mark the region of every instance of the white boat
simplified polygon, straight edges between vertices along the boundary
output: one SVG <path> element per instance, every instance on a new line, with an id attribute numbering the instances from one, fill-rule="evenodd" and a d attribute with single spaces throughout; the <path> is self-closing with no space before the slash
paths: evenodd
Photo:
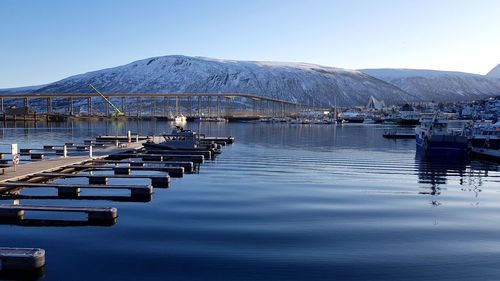
<path id="1" fill-rule="evenodd" d="M 347 111 L 345 112 L 340 113 L 339 117 L 343 119 L 345 122 L 352 123 L 363 123 L 367 115 L 361 112 Z"/>
<path id="2" fill-rule="evenodd" d="M 420 124 L 420 120 L 422 116 L 422 114 L 418 112 L 414 111 L 400 111 L 399 116 L 398 120 L 397 118 L 397 123 L 400 125 L 418 125 Z"/>
<path id="3" fill-rule="evenodd" d="M 187 122 L 187 118 L 181 114 L 182 115 L 175 116 L 173 117 L 173 121 L 176 123 L 185 123 Z"/>

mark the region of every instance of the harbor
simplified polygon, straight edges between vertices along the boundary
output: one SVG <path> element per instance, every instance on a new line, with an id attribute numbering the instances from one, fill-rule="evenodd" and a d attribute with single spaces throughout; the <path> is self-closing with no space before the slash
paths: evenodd
<path id="1" fill-rule="evenodd" d="M 86 281 L 93 280 L 150 281 L 165 280 L 182 281 L 453 281 L 500 280 L 500 38 L 498 34 L 500 1 L 344 1 L 334 0 L 298 1 L 116 1 L 0 1 L 2 32 L 0 79 L 0 281 Z"/>
<path id="2" fill-rule="evenodd" d="M 104 277 L 125 278 L 118 269 L 130 259 L 146 268 L 149 276 L 162 269 L 154 264 L 154 259 L 166 260 L 186 250 L 178 245 L 197 241 L 205 245 L 216 244 L 216 248 L 189 247 L 200 255 L 219 255 L 219 260 L 205 261 L 212 266 L 223 266 L 232 259 L 230 251 L 235 248 L 248 258 L 256 251 L 267 255 L 277 250 L 291 255 L 294 247 L 279 243 L 270 248 L 250 249 L 248 242 L 258 237 L 268 237 L 268 231 L 279 233 L 276 239 L 284 239 L 297 243 L 304 234 L 311 240 L 320 239 L 329 248 L 316 252 L 315 258 L 331 258 L 331 249 L 336 248 L 338 236 L 330 238 L 323 235 L 324 226 L 333 220 L 310 221 L 320 212 L 334 217 L 329 233 L 339 228 L 344 232 L 353 234 L 362 226 L 368 236 L 364 241 L 376 239 L 380 231 L 391 236 L 392 226 L 410 218 L 423 224 L 420 229 L 400 226 L 406 237 L 393 236 L 396 248 L 403 248 L 408 241 L 419 241 L 419 236 L 438 227 L 449 235 L 456 231 L 445 226 L 460 221 L 456 216 L 448 216 L 449 212 L 464 214 L 471 211 L 468 206 L 497 198 L 498 167 L 490 162 L 474 160 L 468 163 L 437 163 L 416 159 L 416 142 L 411 139 L 386 139 L 381 135 L 395 125 L 373 124 L 339 124 L 332 126 L 300 125 L 283 123 L 187 123 L 184 128 L 211 136 L 233 136 L 236 141 L 223 147 L 223 151 L 212 160 L 205 158 L 201 165 L 184 160 L 177 162 L 157 152 L 148 155 L 133 139 L 129 147 L 119 148 L 110 138 L 116 137 L 125 144 L 128 130 L 139 133 L 140 143 L 147 141 L 148 131 L 166 131 L 169 135 L 174 125 L 170 122 L 142 122 L 137 126 L 120 127 L 116 121 L 95 123 L 90 128 L 86 122 L 69 124 L 64 129 L 44 128 L 19 129 L 5 128 L 4 136 L 17 139 L 29 138 L 30 145 L 19 144 L 19 148 L 41 149 L 51 145 L 58 149 L 57 142 L 43 140 L 40 136 L 53 135 L 63 143 L 72 143 L 76 146 L 103 135 L 108 147 L 94 147 L 94 159 L 77 159 L 59 164 L 69 170 L 34 171 L 22 182 L 31 182 L 21 192 L 2 195 L 3 205 L 18 199 L 20 204 L 12 212 L 27 208 L 21 220 L 17 215 L 0 220 L 4 235 L 16 235 L 16 239 L 1 245 L 5 247 L 37 248 L 45 250 L 46 264 L 41 275 L 56 279 L 66 265 L 81 264 L 98 268 L 104 260 L 114 259 L 108 270 L 100 270 Z M 185 173 L 183 178 L 173 177 L 162 171 L 147 172 L 132 169 L 142 165 L 154 167 L 163 159 L 166 167 L 184 167 Z M 94 208 L 116 208 L 116 221 L 112 219 L 114 210 L 106 209 L 108 220 L 93 220 L 87 212 Z M 286 213 L 298 211 L 296 219 L 284 224 L 291 228 L 300 227 L 289 234 L 281 233 L 284 208 Z M 141 260 L 133 258 L 137 250 L 119 247 L 124 241 L 140 244 L 145 254 Z M 47 154 L 44 160 L 32 161 L 29 155 L 22 156 L 29 167 L 64 157 Z M 487 229 L 492 227 L 479 217 L 486 211 L 474 209 L 475 224 Z M 326 197 L 331 207 L 324 210 L 317 210 L 313 202 Z M 370 209 L 349 215 L 343 209 L 357 210 L 360 204 L 369 204 Z M 34 210 L 33 206 L 45 207 L 62 206 L 69 211 Z M 421 254 L 436 242 L 444 243 L 445 238 L 434 238 L 432 243 L 423 242 Z M 247 223 L 260 225 L 255 232 L 239 232 Z M 396 202 L 409 206 L 401 216 L 393 213 L 402 207 L 390 205 Z M 86 165 L 107 167 L 94 170 L 72 171 Z M 235 269 L 227 269 L 230 274 L 236 274 L 246 262 L 239 260 Z M 78 265 L 74 270 L 84 278 L 91 275 Z M 453 241 L 464 243 L 470 234 L 454 236 Z M 126 173 L 117 173 L 108 167 L 118 164 Z M 381 224 L 370 221 L 385 218 L 383 230 L 378 230 Z M 169 261 L 175 268 L 185 263 L 181 260 Z M 399 127 L 401 131 L 414 132 L 415 127 Z M 200 271 L 203 267 L 199 262 L 189 266 Z M 106 160 L 99 156 L 101 150 L 114 150 L 105 152 Z M 236 236 L 240 238 L 232 243 L 225 240 Z M 67 248 L 79 254 L 67 256 Z M 346 250 L 352 251 L 358 248 L 350 244 Z M 348 198 L 353 201 L 349 204 L 339 203 Z M 132 195 L 131 188 L 137 188 L 138 194 Z M 400 270 L 393 269 L 393 274 L 404 274 Z M 73 153 L 89 153 L 74 149 Z M 143 270 L 132 268 L 133 274 Z M 116 255 L 117 247 L 121 248 L 120 255 Z M 155 135 L 156 143 L 162 139 Z M 319 249 L 314 245 L 308 245 L 312 249 Z M 265 194 L 266 200 L 258 199 Z M 432 252 L 425 255 L 437 256 Z M 313 267 L 322 270 L 318 264 Z"/>
<path id="3" fill-rule="evenodd" d="M 123 202 L 151 202 L 154 189 L 170 188 L 172 178 L 181 178 L 186 174 L 198 172 L 202 163 L 215 160 L 216 156 L 215 152 L 207 147 L 216 147 L 220 155 L 222 147 L 234 143 L 234 137 L 203 137 L 202 141 L 198 139 L 190 145 L 205 145 L 206 150 L 186 149 L 185 145 L 177 141 L 169 149 L 157 150 L 148 150 L 145 144 L 155 142 L 155 136 L 142 136 L 129 132 L 124 136 L 101 135 L 93 139 L 86 139 L 82 143 L 46 144 L 41 148 L 18 148 L 17 144 L 2 144 L 11 148 L 10 161 L 7 152 L 2 153 L 3 164 L 0 179 L 0 196 L 2 200 L 12 200 L 13 204 L 0 204 L 0 224 L 9 224 L 21 226 L 111 226 L 117 223 L 118 211 L 116 207 L 103 207 L 21 204 L 20 200 L 43 199 L 43 196 L 23 195 L 26 189 L 56 189 L 56 195 L 44 196 L 53 200 L 62 199 L 72 199 L 101 200 Z M 31 272 L 36 276 L 42 273 L 45 265 L 45 249 L 13 248 L 5 247 L 0 249 L 1 270 L 12 274 L 16 272 L 24 274 Z M 31 212 L 42 213 L 80 213 L 86 215 L 86 219 L 78 221 L 65 219 L 26 219 L 26 215 Z M 88 190 L 110 191 L 125 190 L 129 192 L 129 196 L 81 196 Z M 142 179 L 149 180 L 150 184 L 110 184 L 110 180 L 123 179 L 127 180 Z M 67 179 L 75 179 L 86 178 L 89 183 L 59 183 Z M 102 171 L 111 171 L 112 173 L 102 173 Z"/>

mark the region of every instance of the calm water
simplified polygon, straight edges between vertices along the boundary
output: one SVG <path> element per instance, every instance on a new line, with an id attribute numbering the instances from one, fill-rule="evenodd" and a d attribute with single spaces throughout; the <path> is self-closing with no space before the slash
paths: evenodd
<path id="1" fill-rule="evenodd" d="M 114 206 L 119 208 L 119 218 L 116 225 L 109 227 L 82 226 L 62 227 L 46 227 L 0 226 L 0 246 L 41 247 L 48 251 L 44 280 L 500 280 L 500 173 L 497 166 L 479 162 L 444 166 L 415 160 L 415 144 L 413 140 L 385 140 L 380 136 L 386 127 L 373 125 L 318 126 L 312 125 L 258 124 L 189 124 L 190 128 L 212 135 L 233 135 L 238 142 L 226 148 L 220 157 L 201 166 L 200 173 L 174 180 L 170 189 L 156 189 L 152 201 L 147 203 L 121 202 L 106 200 L 55 200 L 51 189 L 23 193 L 44 198 L 25 200 L 21 203 L 91 206 Z M 34 146 L 80 140 L 99 133 L 121 133 L 129 129 L 143 133 L 166 130 L 169 124 L 157 122 L 143 122 L 130 124 L 92 123 L 63 124 L 58 127 L 30 129 L 2 129 L 1 142 L 17 142 Z M 112 193 L 82 191 L 82 195 L 108 195 Z M 125 183 L 120 180 L 111 180 L 111 184 Z M 32 218 L 48 217 L 33 213 Z M 72 179 L 65 182 L 79 182 Z"/>

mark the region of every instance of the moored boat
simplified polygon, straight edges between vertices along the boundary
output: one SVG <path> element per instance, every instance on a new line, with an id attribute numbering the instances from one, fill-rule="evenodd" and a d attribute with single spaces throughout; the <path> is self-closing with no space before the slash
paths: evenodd
<path id="1" fill-rule="evenodd" d="M 347 112 L 343 112 L 338 116 L 341 118 L 346 122 L 351 123 L 363 123 L 366 117 L 366 116 L 364 113 L 351 111 L 345 111 Z"/>
<path id="2" fill-rule="evenodd" d="M 437 114 L 430 118 L 421 118 L 421 124 L 415 130 L 417 154 L 418 153 L 429 158 L 446 159 L 467 159 L 470 149 L 467 135 L 465 133 L 465 126 L 466 122 L 457 121 L 453 122 L 444 118 L 440 118 Z"/>
<path id="3" fill-rule="evenodd" d="M 413 126 L 418 125 L 420 124 L 421 114 L 421 113 L 414 111 L 401 111 L 398 120 L 397 118 L 397 123 L 398 125 L 409 126 Z"/>
<path id="4" fill-rule="evenodd" d="M 494 123 L 490 122 L 479 122 L 475 124 L 470 141 L 473 147 L 488 149 L 499 150 L 500 148 L 500 121 Z"/>
<path id="5" fill-rule="evenodd" d="M 152 149 L 175 150 L 210 150 L 216 153 L 220 153 L 221 146 L 213 142 L 206 143 L 205 136 L 197 133 L 191 130 L 186 130 L 179 126 L 176 126 L 170 134 L 162 134 L 163 140 L 162 142 L 157 143 L 153 141 L 147 141 L 142 145 L 147 149 Z"/>

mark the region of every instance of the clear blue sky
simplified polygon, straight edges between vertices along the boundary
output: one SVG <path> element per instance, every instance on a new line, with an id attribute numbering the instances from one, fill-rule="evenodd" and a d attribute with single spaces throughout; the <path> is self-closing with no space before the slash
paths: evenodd
<path id="1" fill-rule="evenodd" d="M 76 74 L 119 65 L 147 57 L 176 54 L 242 60 L 262 60 L 308 62 L 351 69 L 387 67 L 453 70 L 484 74 L 500 62 L 500 0 L 344 0 L 253 0 L 249 1 L 227 0 L 130 1 L 122 0 L 71 0 L 47 1 L 0 0 L 0 88 L 48 83 Z"/>

